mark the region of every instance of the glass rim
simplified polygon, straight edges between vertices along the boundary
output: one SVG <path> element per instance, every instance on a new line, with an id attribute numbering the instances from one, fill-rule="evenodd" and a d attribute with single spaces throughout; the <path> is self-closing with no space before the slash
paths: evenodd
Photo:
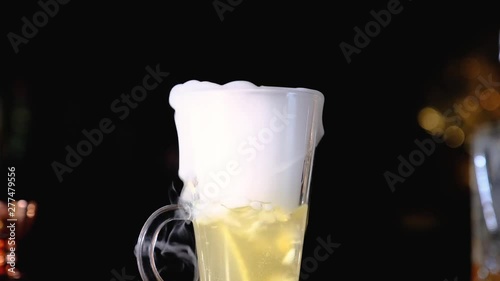
<path id="1" fill-rule="evenodd" d="M 249 93 L 254 92 L 267 95 L 276 95 L 277 93 L 291 95 L 311 96 L 320 100 L 324 100 L 324 95 L 319 91 L 314 89 L 308 88 L 300 88 L 302 87 L 295 88 L 291 87 L 269 86 L 259 86 L 256 88 L 230 88 L 208 89 L 197 89 L 187 90 L 182 94 L 196 93 L 219 94 L 231 92 L 245 93 Z"/>
<path id="2" fill-rule="evenodd" d="M 244 93 L 249 93 L 251 92 L 269 95 L 284 94 L 307 96 L 311 96 L 324 102 L 324 96 L 322 92 L 315 89 L 304 87 L 288 87 L 284 86 L 262 85 L 258 86 L 247 81 L 241 80 L 236 80 L 223 84 L 217 84 L 210 81 L 211 86 L 207 87 L 184 88 L 187 83 L 194 82 L 202 84 L 208 81 L 191 80 L 184 83 L 178 84 L 173 87 L 170 94 L 172 94 L 177 85 L 183 89 L 178 91 L 184 94 L 195 93 L 207 93 L 212 94 L 233 92 Z M 238 83 L 244 83 L 242 84 L 236 84 Z"/>

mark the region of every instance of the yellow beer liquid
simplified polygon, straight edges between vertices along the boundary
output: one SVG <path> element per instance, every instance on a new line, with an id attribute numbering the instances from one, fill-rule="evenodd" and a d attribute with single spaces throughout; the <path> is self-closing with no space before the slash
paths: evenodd
<path id="1" fill-rule="evenodd" d="M 231 209 L 220 218 L 202 218 L 194 220 L 194 224 L 200 276 L 201 281 L 299 281 L 301 258 L 307 215 L 307 205 L 302 205 L 291 213 L 286 213 L 278 208 L 268 209 L 257 209 L 250 207 Z"/>

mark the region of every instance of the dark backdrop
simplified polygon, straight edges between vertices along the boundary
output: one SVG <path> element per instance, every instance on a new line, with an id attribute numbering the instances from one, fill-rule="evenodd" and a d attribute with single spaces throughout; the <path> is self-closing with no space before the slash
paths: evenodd
<path id="1" fill-rule="evenodd" d="M 450 62 L 478 51 L 496 68 L 499 20 L 497 9 L 489 4 L 471 1 L 461 3 L 401 0 L 390 20 L 363 48 L 352 54 L 348 63 L 339 45 L 343 42 L 355 46 L 355 27 L 363 28 L 374 19 L 370 11 L 386 9 L 393 1 L 340 2 L 310 1 L 182 1 L 146 2 L 140 1 L 88 2 L 74 0 L 64 4 L 31 39 L 20 44 L 17 55 L 9 39 L 9 31 L 22 36 L 23 16 L 32 21 L 35 13 L 41 9 L 37 1 L 8 1 L 2 4 L 3 51 L 1 83 L 2 103 L 2 171 L 14 164 L 17 169 L 17 198 L 38 201 L 37 220 L 21 244 L 19 266 L 30 280 L 114 280 L 113 270 L 138 277 L 133 250 L 140 228 L 153 211 L 169 202 L 169 189 L 177 171 L 177 142 L 172 110 L 168 104 L 169 91 L 176 84 L 192 79 L 224 83 L 234 80 L 248 80 L 259 85 L 315 88 L 325 94 L 324 125 L 326 134 L 318 147 L 313 174 L 309 225 L 303 257 L 313 257 L 318 237 L 342 244 L 324 262 L 319 262 L 307 280 L 362 280 L 366 277 L 385 280 L 470 280 L 469 189 L 462 179 L 467 156 L 466 146 L 452 148 L 438 144 L 435 152 L 403 182 L 397 183 L 393 192 L 384 178 L 384 172 L 397 170 L 399 155 L 406 156 L 415 149 L 414 140 L 428 138 L 428 134 L 418 126 L 417 115 L 420 109 L 434 101 L 453 101 L 453 92 L 432 93 L 433 86 L 440 83 Z M 60 183 L 51 166 L 54 161 L 65 162 L 67 144 L 74 148 L 85 137 L 81 131 L 96 129 L 103 118 L 110 118 L 115 127 L 71 173 L 65 173 Z M 142 82 L 147 66 L 157 67 L 170 75 L 122 120 L 109 108 L 113 102 Z M 230 6 L 221 20 L 213 4 Z M 29 117 L 14 113 L 20 106 Z"/>

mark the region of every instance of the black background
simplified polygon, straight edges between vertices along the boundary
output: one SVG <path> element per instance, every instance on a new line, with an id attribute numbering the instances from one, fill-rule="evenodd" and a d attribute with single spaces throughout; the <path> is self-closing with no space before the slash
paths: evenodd
<path id="1" fill-rule="evenodd" d="M 3 126 L 2 166 L 17 165 L 17 197 L 37 201 L 39 205 L 37 221 L 20 249 L 20 265 L 32 280 L 113 280 L 112 270 L 122 271 L 138 277 L 133 250 L 140 228 L 153 211 L 169 202 L 169 188 L 176 175 L 176 132 L 167 96 L 174 85 L 193 79 L 224 83 L 234 80 L 247 80 L 260 85 L 316 88 L 325 95 L 324 121 L 325 135 L 317 149 L 313 175 L 309 226 L 306 238 L 304 257 L 313 255 L 317 237 L 329 237 L 341 245 L 307 280 L 359 280 L 366 278 L 389 280 L 469 280 L 470 270 L 469 191 L 457 179 L 459 172 L 456 163 L 466 157 L 465 149 L 438 146 L 435 153 L 404 182 L 398 184 L 392 193 L 382 173 L 398 168 L 398 155 L 408 155 L 415 147 L 412 141 L 428 137 L 417 123 L 417 113 L 432 98 L 429 89 L 439 81 L 448 63 L 478 50 L 496 65 L 500 17 L 494 6 L 487 3 L 468 1 L 462 3 L 401 0 L 402 12 L 392 16 L 391 22 L 347 63 L 339 47 L 341 41 L 353 45 L 354 27 L 364 27 L 372 18 L 369 11 L 386 9 L 388 1 L 345 2 L 309 1 L 242 1 L 220 19 L 211 1 L 121 1 L 102 3 L 73 0 L 62 6 L 55 17 L 15 53 L 6 36 L 10 31 L 20 35 L 23 15 L 30 19 L 40 8 L 35 1 L 8 1 L 2 4 L 3 52 L 1 82 L 5 125 L 14 117 L 9 113 L 16 90 L 25 89 L 31 118 L 25 146 L 26 152 L 22 157 L 9 153 L 7 142 L 12 125 Z M 107 117 L 117 126 L 73 172 L 65 174 L 61 184 L 50 167 L 53 161 L 64 162 L 67 145 L 74 147 L 85 137 L 80 132 L 97 128 L 100 120 Z M 122 121 L 109 109 L 112 102 L 141 82 L 148 66 L 157 66 L 170 75 Z M 431 224 L 421 229 L 406 223 L 416 216 Z"/>

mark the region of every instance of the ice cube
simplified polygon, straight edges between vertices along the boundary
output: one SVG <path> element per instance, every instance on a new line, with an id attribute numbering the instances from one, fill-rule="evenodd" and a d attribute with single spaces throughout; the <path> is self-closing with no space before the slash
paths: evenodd
<path id="1" fill-rule="evenodd" d="M 251 207 L 256 210 L 260 210 L 262 208 L 262 204 L 260 202 L 256 201 L 252 201 L 250 204 Z"/>
<path id="2" fill-rule="evenodd" d="M 283 265 L 289 265 L 294 261 L 296 253 L 296 250 L 293 248 L 289 250 L 283 259 L 282 262 Z"/>

